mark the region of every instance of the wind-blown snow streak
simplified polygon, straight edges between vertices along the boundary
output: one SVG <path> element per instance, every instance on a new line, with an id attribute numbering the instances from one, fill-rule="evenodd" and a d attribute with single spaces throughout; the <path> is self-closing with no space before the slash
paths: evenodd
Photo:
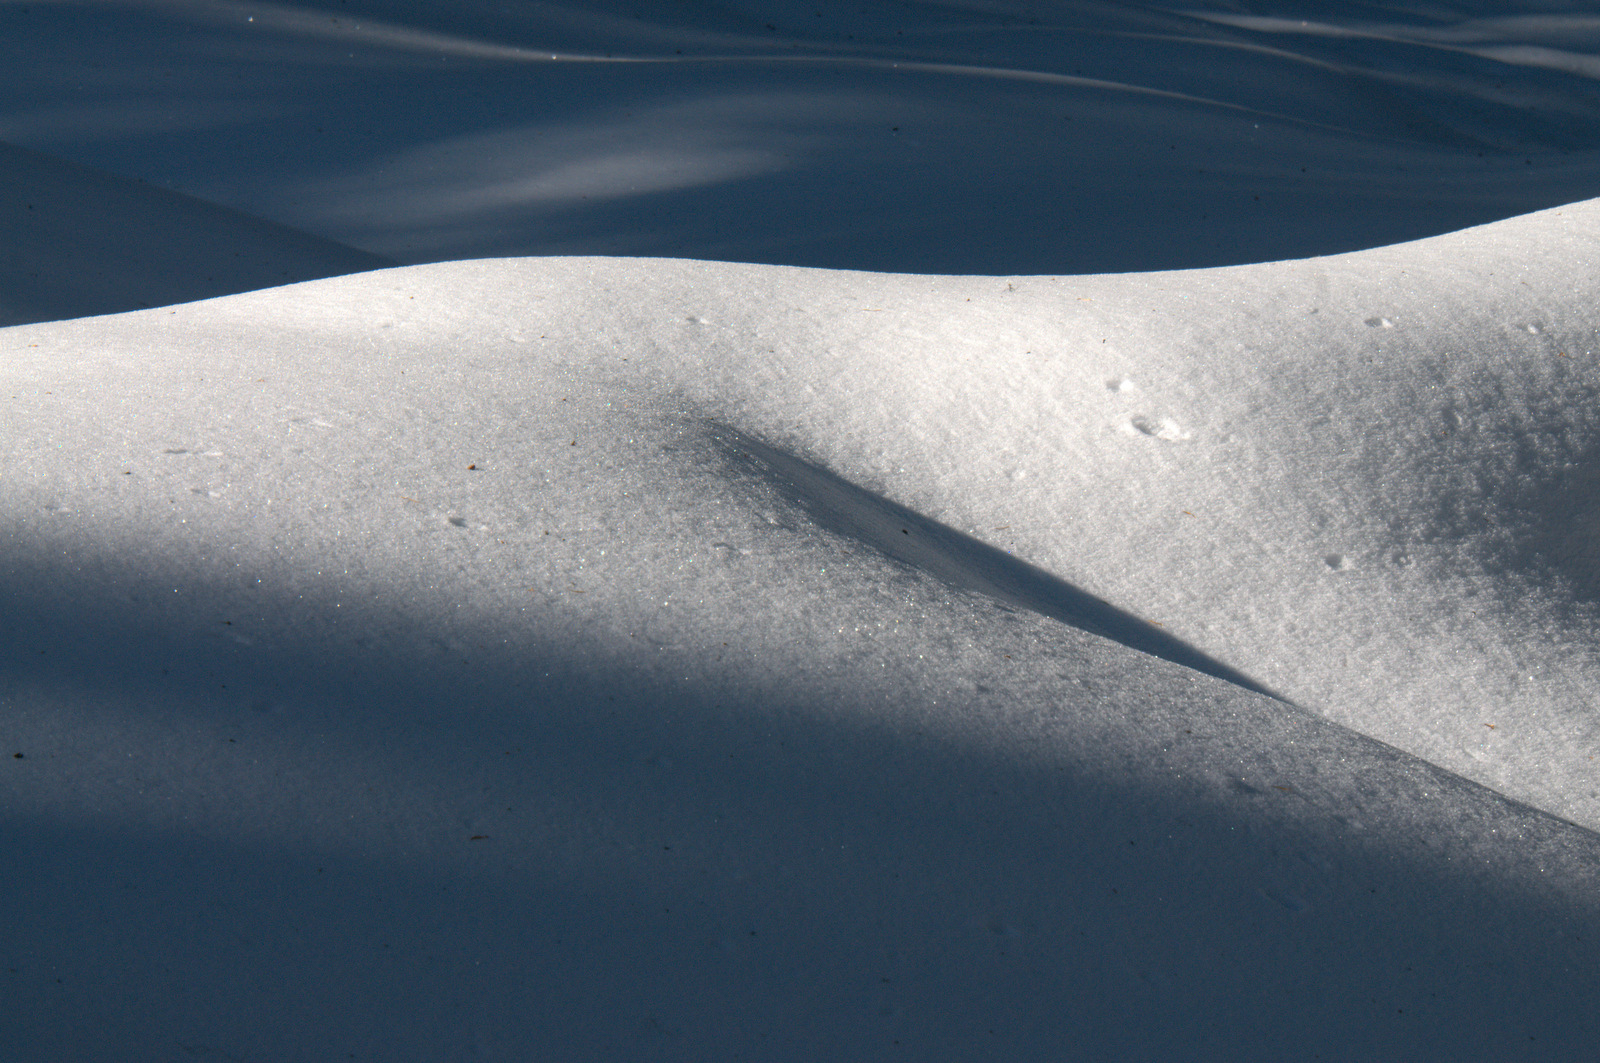
<path id="1" fill-rule="evenodd" d="M 980 593 L 1013 606 L 1027 609 L 1129 647 L 1282 701 L 1287 700 L 1255 681 L 1154 626 L 1024 561 L 854 484 L 806 460 L 755 439 L 726 425 L 711 425 L 712 438 L 784 487 L 820 526 L 874 548 L 886 556 L 961 589 Z"/>

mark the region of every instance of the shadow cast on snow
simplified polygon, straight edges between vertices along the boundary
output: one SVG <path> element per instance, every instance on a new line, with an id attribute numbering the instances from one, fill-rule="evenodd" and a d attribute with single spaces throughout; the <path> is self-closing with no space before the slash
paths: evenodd
<path id="1" fill-rule="evenodd" d="M 0 327 L 117 313 L 216 297 L 392 266 L 391 260 L 178 193 L 0 143 Z"/>
<path id="2" fill-rule="evenodd" d="M 15 148 L 0 152 L 0 215 L 20 223 L 16 262 L 0 266 L 10 322 L 134 309 L 381 265 L 335 240 L 410 263 L 508 255 L 658 256 L 911 273 L 1056 275 L 1198 268 L 1339 253 L 1423 238 L 1600 194 L 1590 80 L 1562 67 L 1535 24 L 1497 19 L 1495 55 L 1441 46 L 1404 11 L 1389 31 L 1327 32 L 1304 21 L 1272 25 L 1114 3 L 1038 12 L 1042 26 L 1009 12 L 878 5 L 875 16 L 786 17 L 703 6 L 635 21 L 573 5 L 420 9 L 375 0 L 327 17 L 318 5 L 285 4 L 253 13 L 196 5 L 13 5 L 0 12 L 0 37 L 37 44 L 9 56 L 13 100 L 0 96 L 0 123 L 29 148 L 240 206 L 284 225 L 217 213 L 201 223 L 197 200 L 170 199 L 152 222 L 152 186 L 111 189 L 64 168 L 22 174 Z M 98 75 L 93 91 L 67 87 L 56 71 L 64 54 Z M 30 216 L 38 196 L 49 198 L 53 221 Z M 276 260 L 292 244 L 302 265 L 286 271 Z"/>
<path id="3" fill-rule="evenodd" d="M 1424 1059 L 1577 1057 L 1600 1032 L 1600 915 L 1591 896 L 1596 837 L 1277 702 L 1204 680 L 1183 707 L 1127 696 L 1119 683 L 1174 666 L 1134 662 L 1126 675 L 1079 674 L 1130 718 L 1110 732 L 1065 705 L 1046 725 L 1071 755 L 1048 755 L 904 727 L 867 667 L 819 661 L 817 679 L 730 669 L 727 684 L 689 683 L 575 635 L 513 630 L 495 642 L 432 655 L 309 636 L 253 647 L 217 638 L 215 621 L 174 612 L 171 625 L 130 624 L 128 595 L 200 602 L 228 595 L 173 568 L 134 571 L 107 555 L 101 573 L 13 550 L 0 569 L 0 667 L 7 871 L 0 879 L 0 957 L 6 1045 L 21 1058 L 90 1060 L 184 1053 L 200 1058 L 729 1058 L 810 1059 L 906 1054 L 929 1059 L 1276 1059 L 1288 1054 Z M 1233 676 L 1079 592 L 758 441 L 722 432 L 723 445 L 806 498 L 820 522 L 956 584 Z M 1277 777 L 1273 760 L 1299 744 L 1353 780 L 1343 804 L 1318 804 L 1318 779 Z M 282 615 L 335 612 L 333 599 L 255 604 Z M 1007 711 L 1000 688 L 972 695 L 974 717 Z M 420 614 L 410 620 L 417 646 L 438 635 Z"/>
<path id="4" fill-rule="evenodd" d="M 1287 699 L 1187 643 L 1029 563 L 861 487 L 824 468 L 725 425 L 713 425 L 710 435 L 732 454 L 743 457 L 798 502 L 819 526 L 868 546 L 901 563 L 931 575 L 951 586 L 990 597 L 1011 606 L 1025 609 L 1154 656 L 1287 703 Z"/>

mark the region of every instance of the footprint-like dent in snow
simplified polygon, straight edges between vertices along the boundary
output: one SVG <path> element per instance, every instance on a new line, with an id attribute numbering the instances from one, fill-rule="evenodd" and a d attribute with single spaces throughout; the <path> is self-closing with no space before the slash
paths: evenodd
<path id="1" fill-rule="evenodd" d="M 1137 386 L 1131 379 L 1124 377 L 1120 377 L 1107 380 L 1106 385 L 1109 390 L 1117 393 L 1126 394 L 1134 392 L 1138 390 Z"/>
<path id="2" fill-rule="evenodd" d="M 1364 322 L 1368 327 L 1390 329 L 1394 328 L 1395 324 L 1392 320 L 1385 317 L 1368 317 Z"/>
<path id="3" fill-rule="evenodd" d="M 1155 418 L 1135 415 L 1130 421 L 1131 426 L 1141 434 L 1166 441 L 1179 441 L 1191 438 L 1190 434 L 1171 418 Z"/>
<path id="4" fill-rule="evenodd" d="M 453 526 L 460 528 L 464 528 L 467 526 L 467 522 L 465 518 L 457 516 L 452 516 L 447 518 L 448 523 Z"/>
<path id="5" fill-rule="evenodd" d="M 1354 568 L 1354 564 L 1347 555 L 1336 553 L 1325 555 L 1324 562 L 1329 568 L 1336 571 L 1345 571 Z"/>

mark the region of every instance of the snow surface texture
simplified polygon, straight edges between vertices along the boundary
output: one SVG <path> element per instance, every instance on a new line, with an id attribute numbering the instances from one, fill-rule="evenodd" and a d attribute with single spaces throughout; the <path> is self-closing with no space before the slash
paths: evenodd
<path id="1" fill-rule="evenodd" d="M 7 873 L 0 877 L 0 1044 L 22 1059 L 1584 1059 L 1600 1034 L 1600 794 L 1596 782 L 1600 506 L 1596 500 L 1600 199 L 1406 244 L 1291 262 L 1125 275 L 937 276 L 629 257 L 444 262 L 313 280 L 184 305 L 0 328 L 0 808 Z M 141 223 L 222 262 L 244 245 L 301 276 L 376 265 L 332 224 L 299 234 L 20 151 L 3 158 L 70 219 L 71 188 L 84 188 L 80 233 Z M 1399 34 L 1401 54 L 1533 70 L 1538 122 L 1554 123 L 1585 55 L 1554 47 L 1588 22 L 1516 22 L 1519 52 L 1469 18 Z M 362 31 L 380 52 L 513 47 L 483 8 L 462 4 L 448 40 L 424 19 Z M 116 17 L 279 19 L 276 41 L 356 39 L 291 6 L 147 4 Z M 537 10 L 599 53 L 690 34 L 567 6 Z M 1396 43 L 1395 26 L 1143 13 L 1250 33 Z M 137 177 L 138 130 L 205 118 L 163 99 L 109 152 L 67 151 L 78 163 Z M 741 6 L 694 9 L 707 46 L 726 47 Z M 103 102 L 35 125 L 61 136 L 117 113 Z M 20 286 L 11 320 L 47 318 L 53 298 Z M 716 230 L 714 213 L 671 222 L 687 251 Z M 1206 229 L 1175 227 L 1170 251 L 1193 266 Z M 1105 29 L 1129 14 L 1083 6 L 1072 16 Z M 380 182 L 360 204 L 374 218 L 398 188 Z M 785 256 L 816 230 L 785 215 Z M 199 150 L 174 164 L 236 180 Z M 1516 195 L 1551 195 L 1554 162 Z M 260 135 L 271 146 L 299 121 L 273 116 Z M 874 244 L 871 233 L 828 245 L 844 258 Z M 413 240 L 390 227 L 369 253 Z M 59 17 L 48 3 L 5 19 Z M 240 58 L 215 40 L 192 54 Z"/>
<path id="2" fill-rule="evenodd" d="M 1593 441 L 1593 283 L 1569 269 L 1600 237 L 1600 204 L 1587 204 L 1406 247 L 1269 267 L 1101 278 L 931 278 L 644 260 L 516 260 L 409 267 L 126 316 L 6 329 L 7 737 L 25 756 L 6 773 L 17 868 L 6 907 L 23 1044 L 78 1054 L 87 1021 L 110 1045 L 189 1042 L 254 1055 L 448 1055 L 469 1032 L 485 1050 L 810 1057 L 903 1049 L 932 1055 L 1185 1052 L 1271 1057 L 1289 1043 L 1459 1054 L 1593 1033 L 1596 837 L 1460 778 L 1595 825 L 1591 529 L 1576 471 Z M 1315 711 L 1460 772 L 1454 776 L 1295 707 L 1130 648 L 1183 658 L 1133 619 L 1096 614 L 1085 589 Z M 93 1019 L 55 1023 L 61 1000 Z"/>

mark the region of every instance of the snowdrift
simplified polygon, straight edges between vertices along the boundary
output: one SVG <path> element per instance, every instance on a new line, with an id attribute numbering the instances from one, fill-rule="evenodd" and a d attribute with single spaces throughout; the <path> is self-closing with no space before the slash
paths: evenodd
<path id="1" fill-rule="evenodd" d="M 1421 242 L 1332 258 L 1164 274 L 995 278 L 907 276 L 664 260 L 508 258 L 377 271 L 169 308 L 4 329 L 4 683 L 10 1034 L 31 1058 L 111 1058 L 129 1050 L 272 1056 L 826 1057 L 867 1055 L 1271 1059 L 1301 1049 L 1402 1058 L 1570 1054 L 1592 1039 L 1597 975 L 1593 455 L 1596 439 L 1595 251 L 1600 203 L 1585 203 Z"/>

